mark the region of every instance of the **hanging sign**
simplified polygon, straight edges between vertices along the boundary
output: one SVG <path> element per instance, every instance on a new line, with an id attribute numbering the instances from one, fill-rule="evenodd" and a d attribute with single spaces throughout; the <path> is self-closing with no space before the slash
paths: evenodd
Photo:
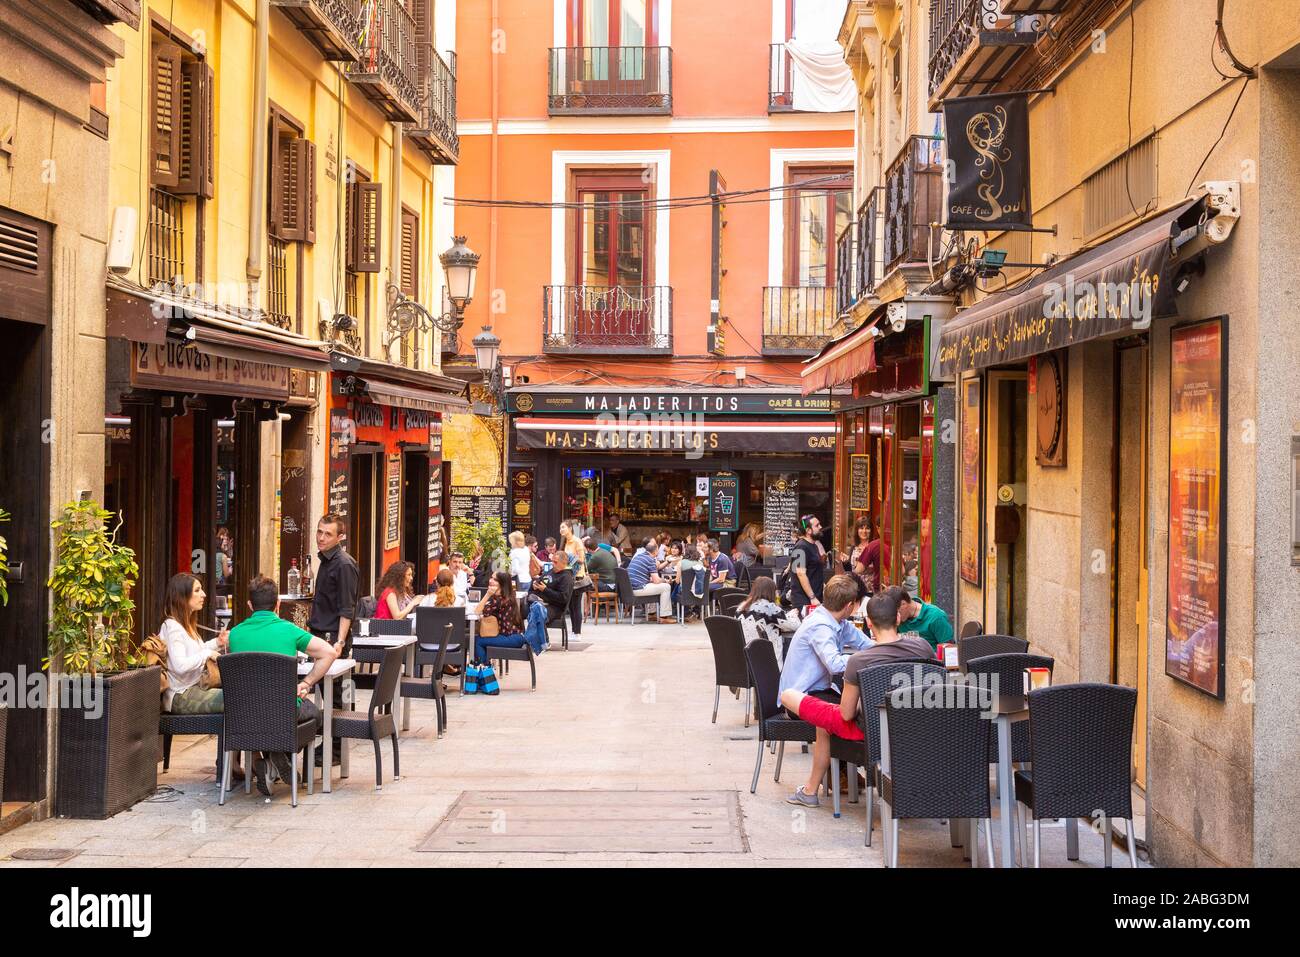
<path id="1" fill-rule="evenodd" d="M 850 459 L 850 511 L 869 511 L 871 507 L 870 462 L 870 456 L 866 454 L 851 454 Z"/>
<path id="2" fill-rule="evenodd" d="M 945 228 L 956 230 L 1011 230 L 1032 228 L 1032 217 L 1030 204 L 1028 95 L 1011 93 L 946 99 L 943 104 L 948 164 Z"/>
<path id="3" fill-rule="evenodd" d="M 709 524 L 711 529 L 719 531 L 736 531 L 739 527 L 739 478 L 734 472 L 721 472 L 713 475 L 710 480 L 709 497 Z"/>
<path id="4" fill-rule="evenodd" d="M 386 520 L 385 549 L 398 548 L 401 538 L 401 528 L 400 515 L 402 491 L 402 453 L 389 453 L 386 458 Z"/>

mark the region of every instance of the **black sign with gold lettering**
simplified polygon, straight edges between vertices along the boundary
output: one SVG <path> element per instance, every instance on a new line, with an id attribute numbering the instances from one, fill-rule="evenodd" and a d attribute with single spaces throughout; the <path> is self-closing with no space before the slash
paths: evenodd
<path id="1" fill-rule="evenodd" d="M 1029 182 L 1029 134 L 1027 94 L 1010 93 L 946 99 L 943 103 L 948 162 L 945 228 L 957 230 L 1012 230 L 1030 228 L 1032 224 Z"/>

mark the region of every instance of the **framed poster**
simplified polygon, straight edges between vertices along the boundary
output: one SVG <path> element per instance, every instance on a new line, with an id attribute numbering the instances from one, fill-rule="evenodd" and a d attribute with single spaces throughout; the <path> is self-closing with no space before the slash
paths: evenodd
<path id="1" fill-rule="evenodd" d="M 402 492 L 402 453 L 389 453 L 386 457 L 385 484 L 386 500 L 385 550 L 400 546 L 401 536 L 401 526 L 400 515 Z"/>
<path id="2" fill-rule="evenodd" d="M 718 531 L 736 531 L 739 527 L 739 478 L 734 472 L 718 472 L 711 477 L 709 500 L 709 528 Z"/>
<path id="3" fill-rule="evenodd" d="M 1169 450 L 1169 525 L 1166 630 L 1166 674 L 1222 701 L 1225 692 L 1223 620 L 1226 594 L 1226 499 L 1223 493 L 1226 468 L 1226 387 L 1227 347 L 1223 317 L 1174 328 L 1171 332 Z"/>
<path id="4" fill-rule="evenodd" d="M 850 459 L 850 510 L 856 512 L 870 511 L 871 505 L 870 460 L 870 454 L 851 454 Z"/>
<path id="5" fill-rule="evenodd" d="M 959 553 L 960 575 L 963 581 L 978 587 L 981 583 L 982 529 L 982 435 L 982 381 L 978 376 L 962 381 L 960 394 L 961 412 L 961 467 L 959 497 L 960 514 L 959 519 Z"/>

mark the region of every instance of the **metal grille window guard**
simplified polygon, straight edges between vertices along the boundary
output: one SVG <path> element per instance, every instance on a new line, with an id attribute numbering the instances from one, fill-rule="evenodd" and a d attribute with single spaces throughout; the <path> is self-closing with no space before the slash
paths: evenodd
<path id="1" fill-rule="evenodd" d="M 1019 54 L 1019 50 L 1033 45 L 1046 23 L 1046 16 L 1037 13 L 1019 16 L 1005 16 L 1002 11 L 1002 0 L 931 0 L 930 25 L 929 96 L 936 95 L 972 47 L 979 46 L 990 51 L 961 71 L 970 74 L 950 96 L 989 92 Z"/>
<path id="2" fill-rule="evenodd" d="M 807 354 L 817 351 L 828 342 L 838 315 L 835 302 L 835 288 L 823 286 L 784 286 L 764 288 L 762 349 L 765 354 Z"/>
<path id="3" fill-rule="evenodd" d="M 942 137 L 912 135 L 887 171 L 884 189 L 884 270 L 888 272 L 901 262 L 926 261 L 931 252 L 930 243 L 931 222 L 942 222 L 943 183 Z"/>
<path id="4" fill-rule="evenodd" d="M 421 95 L 424 87 L 419 70 L 417 26 L 412 12 L 399 0 L 367 0 L 361 9 L 360 59 L 348 67 L 348 75 L 353 81 L 365 84 L 367 95 L 384 109 L 390 119 L 417 122 L 420 116 Z"/>
<path id="5" fill-rule="evenodd" d="M 858 264 L 856 253 L 857 227 L 856 221 L 850 221 L 837 239 L 835 264 L 837 264 L 836 287 L 836 311 L 840 314 L 847 313 L 860 297 L 860 283 L 857 270 Z"/>
<path id="6" fill-rule="evenodd" d="M 280 9 L 301 31 L 327 60 L 351 62 L 359 55 L 363 28 L 363 8 L 369 7 L 369 0 L 271 0 L 271 5 Z"/>
<path id="7" fill-rule="evenodd" d="M 184 251 L 184 201 L 159 188 L 150 188 L 150 202 L 146 253 L 148 281 L 151 286 L 161 283 L 170 284 L 179 279 L 183 279 L 185 270 Z"/>
<path id="8" fill-rule="evenodd" d="M 672 353 L 672 288 L 664 286 L 628 287 L 568 286 L 549 286 L 544 288 L 543 311 L 543 348 L 545 352 L 571 352 L 595 354 L 620 353 Z"/>
<path id="9" fill-rule="evenodd" d="M 345 301 L 347 314 L 358 319 L 361 313 L 361 301 L 360 296 L 361 282 L 359 274 L 350 270 L 345 273 Z"/>
<path id="10" fill-rule="evenodd" d="M 430 137 L 441 143 L 448 159 L 457 160 L 459 153 L 459 138 L 457 130 L 457 89 L 456 54 L 450 51 L 446 61 L 434 50 L 428 49 L 429 69 L 425 75 L 426 90 L 420 122 L 413 135 Z"/>
<path id="11" fill-rule="evenodd" d="M 785 43 L 774 43 L 770 45 L 769 62 L 769 112 L 793 111 L 793 81 L 795 68 Z"/>
<path id="12" fill-rule="evenodd" d="M 290 312 L 288 262 L 290 251 L 289 243 L 274 237 L 268 237 L 269 254 L 267 322 L 286 330 L 292 327 L 293 320 Z"/>
<path id="13" fill-rule="evenodd" d="M 549 49 L 549 110 L 550 114 L 599 113 L 620 114 L 653 113 L 670 114 L 672 110 L 672 51 L 670 47 L 567 47 Z"/>
<path id="14" fill-rule="evenodd" d="M 883 273 L 882 208 L 881 197 L 884 191 L 882 187 L 874 187 L 859 210 L 857 224 L 858 232 L 856 253 L 859 288 L 859 297 L 872 294 Z"/>

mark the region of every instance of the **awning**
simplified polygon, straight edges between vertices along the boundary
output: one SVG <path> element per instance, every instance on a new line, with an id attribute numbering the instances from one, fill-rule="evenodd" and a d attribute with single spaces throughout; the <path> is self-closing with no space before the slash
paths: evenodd
<path id="1" fill-rule="evenodd" d="M 446 413 L 467 413 L 470 409 L 470 405 L 465 399 L 371 378 L 355 380 L 364 383 L 364 394 L 378 404 L 431 412 Z"/>
<path id="2" fill-rule="evenodd" d="M 835 422 L 830 416 L 820 420 L 775 418 L 756 419 L 720 418 L 705 414 L 655 415 L 609 413 L 601 416 L 515 418 L 514 424 L 520 444 L 527 448 L 585 451 L 702 452 L 721 451 L 747 451 L 792 453 L 829 452 L 835 448 Z"/>
<path id="3" fill-rule="evenodd" d="M 1206 196 L 1184 202 L 1098 246 L 1071 256 L 1019 287 L 987 298 L 962 312 L 942 329 L 933 376 L 947 379 L 959 373 L 1010 362 L 1109 335 L 1145 328 L 1151 318 L 1173 313 L 1177 241 L 1186 230 L 1195 231 L 1210 216 Z"/>
<path id="4" fill-rule="evenodd" d="M 805 396 L 850 381 L 860 375 L 875 371 L 875 326 L 885 308 L 882 304 L 855 330 L 829 342 L 817 355 L 807 360 L 802 371 L 802 392 Z"/>

